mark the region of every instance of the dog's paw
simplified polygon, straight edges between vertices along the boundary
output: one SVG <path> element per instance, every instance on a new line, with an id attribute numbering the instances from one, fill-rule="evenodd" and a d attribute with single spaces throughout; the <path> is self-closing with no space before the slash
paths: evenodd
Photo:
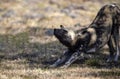
<path id="1" fill-rule="evenodd" d="M 53 65 L 49 65 L 49 68 L 56 68 L 58 66 L 55 64 L 51 64 Z"/>
<path id="2" fill-rule="evenodd" d="M 107 60 L 106 62 L 108 63 L 117 62 L 114 60 L 114 56 L 110 56 Z"/>
<path id="3" fill-rule="evenodd" d="M 59 68 L 64 69 L 68 68 L 68 66 L 66 65 L 64 65 Z"/>
<path id="4" fill-rule="evenodd" d="M 107 61 L 105 62 L 110 63 L 114 62 L 114 55 L 110 55 L 107 60 Z"/>
<path id="5" fill-rule="evenodd" d="M 119 55 L 115 55 L 114 62 L 118 62 L 118 59 Z"/>
<path id="6" fill-rule="evenodd" d="M 109 63 L 113 62 L 113 60 L 110 56 L 110 58 L 108 58 L 106 62 Z"/>

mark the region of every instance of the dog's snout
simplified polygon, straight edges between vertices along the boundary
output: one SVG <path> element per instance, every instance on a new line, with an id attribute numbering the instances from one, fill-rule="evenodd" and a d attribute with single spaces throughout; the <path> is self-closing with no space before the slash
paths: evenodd
<path id="1" fill-rule="evenodd" d="M 55 34 L 57 29 L 54 29 L 54 34 Z"/>
<path id="2" fill-rule="evenodd" d="M 54 29 L 54 33 L 59 31 L 58 30 L 58 29 Z"/>
<path id="3" fill-rule="evenodd" d="M 54 33 L 56 30 L 57 29 L 54 29 Z"/>
<path id="4" fill-rule="evenodd" d="M 54 35 L 58 35 L 59 33 L 59 29 L 54 29 Z"/>

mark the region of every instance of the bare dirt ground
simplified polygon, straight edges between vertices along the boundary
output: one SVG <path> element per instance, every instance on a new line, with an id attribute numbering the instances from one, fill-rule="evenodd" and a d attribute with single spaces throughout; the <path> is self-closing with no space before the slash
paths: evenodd
<path id="1" fill-rule="evenodd" d="M 106 60 L 108 56 L 108 50 L 107 46 L 98 53 L 97 53 L 90 58 L 87 58 L 83 60 L 78 60 L 68 68 L 66 69 L 57 68 L 55 69 L 46 68 L 48 67 L 46 66 L 50 64 L 60 56 L 66 48 L 58 42 L 53 35 L 53 29 L 55 28 L 59 28 L 59 25 L 63 25 L 67 27 L 66 28 L 74 30 L 80 29 L 88 26 L 92 21 L 101 7 L 106 4 L 114 2 L 119 4 L 120 2 L 119 0 L 0 0 L 0 79 L 120 79 L 120 59 L 117 64 L 115 63 L 106 63 Z"/>

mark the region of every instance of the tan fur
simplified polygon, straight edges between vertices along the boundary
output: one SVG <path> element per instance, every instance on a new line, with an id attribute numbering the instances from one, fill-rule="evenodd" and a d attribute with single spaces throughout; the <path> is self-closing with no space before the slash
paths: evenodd
<path id="1" fill-rule="evenodd" d="M 77 34 L 78 37 L 82 39 L 86 37 L 86 34 L 82 34 L 82 32 L 81 32 Z"/>
<path id="2" fill-rule="evenodd" d="M 75 33 L 74 32 L 70 30 L 68 33 L 68 36 L 71 36 L 71 39 L 74 40 L 75 38 Z"/>
<path id="3" fill-rule="evenodd" d="M 88 28 L 87 31 L 91 33 L 91 41 L 90 39 L 89 45 L 91 45 L 95 43 L 97 38 L 95 29 L 93 28 Z"/>

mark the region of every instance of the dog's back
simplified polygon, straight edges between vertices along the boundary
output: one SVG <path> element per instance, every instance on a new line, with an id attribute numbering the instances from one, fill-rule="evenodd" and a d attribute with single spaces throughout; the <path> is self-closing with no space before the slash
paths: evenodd
<path id="1" fill-rule="evenodd" d="M 120 23 L 120 15 L 116 13 L 118 13 L 118 11 L 120 11 L 117 5 L 115 4 L 108 4 L 110 5 L 105 5 L 105 6 L 101 8 L 93 22 L 92 22 L 88 28 L 92 28 L 95 29 L 97 38 L 96 37 L 96 41 L 94 41 L 94 44 L 87 48 L 91 49 L 92 47 L 96 48 L 94 49 L 97 50 L 104 46 L 108 41 L 112 33 L 112 32 L 116 26 L 115 25 Z M 117 20 L 116 18 L 117 15 Z"/>

